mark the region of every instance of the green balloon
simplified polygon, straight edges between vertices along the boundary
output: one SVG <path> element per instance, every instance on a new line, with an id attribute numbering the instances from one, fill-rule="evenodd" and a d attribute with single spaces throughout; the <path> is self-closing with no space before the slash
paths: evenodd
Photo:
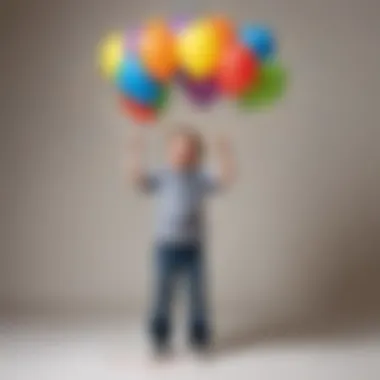
<path id="1" fill-rule="evenodd" d="M 272 61 L 263 64 L 260 75 L 259 82 L 254 85 L 250 88 L 242 95 L 238 99 L 239 104 L 245 108 L 249 109 L 266 107 L 271 105 L 283 96 L 287 85 L 287 74 L 285 68 L 278 62 Z"/>
<path id="2" fill-rule="evenodd" d="M 166 87 L 162 87 L 159 97 L 156 102 L 155 104 L 155 108 L 157 111 L 159 113 L 163 112 L 168 104 L 170 95 L 170 90 L 169 86 L 164 86 Z"/>

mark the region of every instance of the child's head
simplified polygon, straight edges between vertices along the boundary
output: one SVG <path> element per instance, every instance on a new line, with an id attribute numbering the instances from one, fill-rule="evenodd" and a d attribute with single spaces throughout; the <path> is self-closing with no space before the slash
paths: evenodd
<path id="1" fill-rule="evenodd" d="M 203 153 L 203 144 L 201 135 L 191 128 L 185 128 L 181 128 L 170 135 L 167 147 L 168 160 L 171 166 L 178 170 L 188 170 L 197 167 L 201 161 Z"/>

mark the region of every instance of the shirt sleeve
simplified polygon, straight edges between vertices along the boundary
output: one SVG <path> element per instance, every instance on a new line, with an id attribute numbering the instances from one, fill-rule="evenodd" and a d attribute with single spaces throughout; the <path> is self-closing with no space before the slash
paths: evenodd
<path id="1" fill-rule="evenodd" d="M 222 190 L 223 186 L 221 181 L 219 177 L 216 172 L 210 171 L 205 171 L 201 173 L 201 179 L 202 187 L 204 190 L 206 194 L 211 194 L 216 193 Z"/>

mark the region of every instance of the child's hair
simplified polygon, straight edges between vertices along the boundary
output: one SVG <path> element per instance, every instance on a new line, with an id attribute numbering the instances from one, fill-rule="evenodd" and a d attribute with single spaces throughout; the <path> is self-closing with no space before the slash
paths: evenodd
<path id="1" fill-rule="evenodd" d="M 200 133 L 194 128 L 190 126 L 186 125 L 180 125 L 182 126 L 178 127 L 173 131 L 169 134 L 169 141 L 177 137 L 184 137 L 189 139 L 192 143 L 196 147 L 198 155 L 200 158 L 203 156 L 204 150 L 204 145 L 202 137 Z"/>

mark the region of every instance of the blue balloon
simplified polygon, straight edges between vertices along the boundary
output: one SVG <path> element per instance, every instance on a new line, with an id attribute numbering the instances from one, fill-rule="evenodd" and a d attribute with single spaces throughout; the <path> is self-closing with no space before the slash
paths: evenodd
<path id="1" fill-rule="evenodd" d="M 137 56 L 128 56 L 122 64 L 118 72 L 116 79 L 116 83 L 118 88 L 121 93 L 142 104 L 150 105 L 155 103 L 158 99 L 161 93 L 161 85 L 147 73 Z"/>
<path id="2" fill-rule="evenodd" d="M 275 55 L 276 49 L 276 43 L 275 38 L 271 30 L 265 26 L 253 25 L 246 25 L 241 28 L 240 33 L 240 38 L 241 42 L 257 55 L 260 60 L 266 60 L 271 58 Z"/>

